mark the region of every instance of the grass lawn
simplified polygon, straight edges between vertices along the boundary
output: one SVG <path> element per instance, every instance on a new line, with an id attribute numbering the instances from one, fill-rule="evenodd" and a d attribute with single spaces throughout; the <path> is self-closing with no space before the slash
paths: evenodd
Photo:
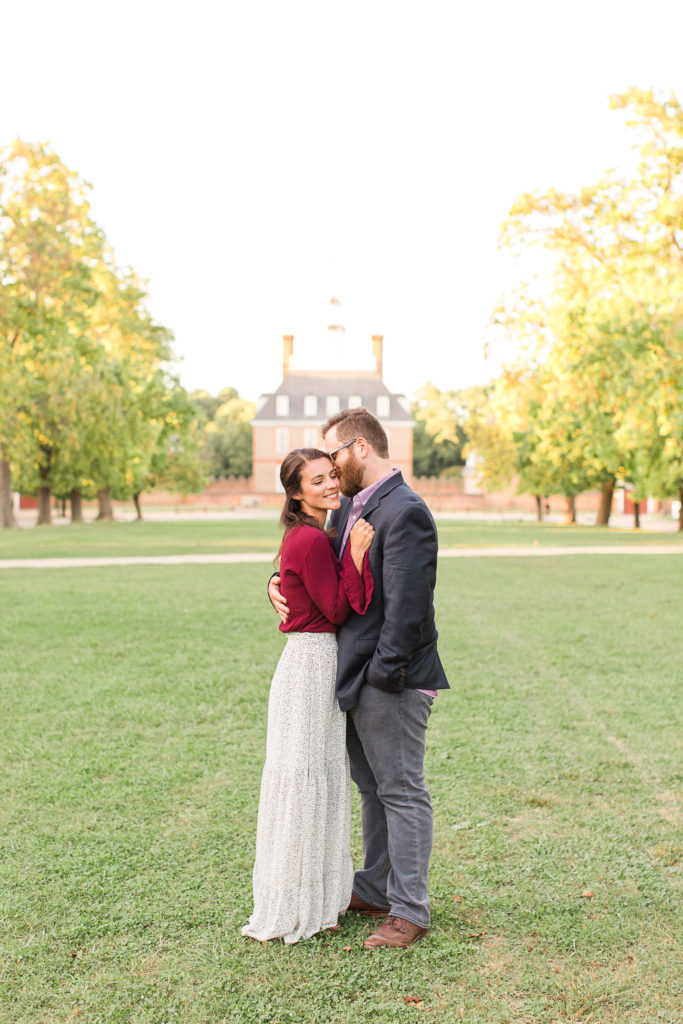
<path id="1" fill-rule="evenodd" d="M 251 909 L 251 872 L 269 681 L 283 642 L 265 598 L 265 565 L 144 566 L 0 573 L 0 786 L 0 1021 L 4 1024 L 223 1024 L 398 1024 L 418 1020 L 487 1024 L 680 1022 L 683 993 L 681 904 L 683 737 L 680 557 L 579 556 L 541 559 L 444 560 L 439 566 L 438 611 L 442 655 L 454 689 L 437 699 L 430 727 L 427 767 L 436 820 L 431 882 L 433 929 L 424 941 L 408 951 L 363 951 L 369 922 L 344 918 L 339 930 L 291 947 L 242 939 L 240 929 Z M 102 554 L 125 533 L 162 546 L 166 523 L 12 532 L 10 543 L 103 537 Z M 232 527 L 254 527 L 254 544 L 273 524 L 174 524 L 166 551 L 201 535 L 201 543 L 228 544 Z M 353 840 L 356 857 L 361 849 L 356 805 Z"/>
<path id="2" fill-rule="evenodd" d="M 0 531 L 0 559 L 21 558 L 184 554 L 188 553 L 275 552 L 280 542 L 280 529 L 277 519 L 230 520 L 230 521 L 99 523 Z M 604 544 L 641 544 L 662 543 L 683 545 L 683 533 L 606 529 L 582 526 L 564 527 L 553 524 L 507 523 L 437 519 L 441 547 L 542 546 Z"/>

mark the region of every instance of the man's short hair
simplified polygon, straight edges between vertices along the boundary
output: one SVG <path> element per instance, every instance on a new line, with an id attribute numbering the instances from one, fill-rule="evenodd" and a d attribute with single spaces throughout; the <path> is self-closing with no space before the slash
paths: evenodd
<path id="1" fill-rule="evenodd" d="M 357 437 L 363 437 L 370 445 L 377 455 L 382 458 L 389 458 L 388 438 L 385 431 L 378 419 L 363 407 L 355 407 L 342 410 L 328 419 L 322 427 L 322 432 L 323 439 L 329 430 L 334 427 L 337 429 L 337 436 L 340 442 L 349 441 Z"/>

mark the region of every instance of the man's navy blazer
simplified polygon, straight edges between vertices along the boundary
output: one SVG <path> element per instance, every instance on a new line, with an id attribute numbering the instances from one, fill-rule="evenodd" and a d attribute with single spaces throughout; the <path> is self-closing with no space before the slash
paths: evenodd
<path id="1" fill-rule="evenodd" d="M 449 687 L 437 650 L 437 634 L 434 617 L 433 595 L 436 578 L 438 539 L 434 520 L 424 501 L 404 481 L 401 473 L 395 473 L 382 483 L 363 508 L 362 515 L 374 528 L 375 533 L 369 552 L 369 560 L 374 582 L 372 601 L 364 616 L 352 612 L 338 630 L 337 696 L 342 710 L 347 711 L 357 705 L 360 688 L 367 684 L 385 691 L 398 692 L 405 688 L 440 689 Z M 338 554 L 346 523 L 352 507 L 351 499 L 342 497 L 340 509 L 333 512 L 329 525 L 337 529 L 338 535 L 334 543 Z"/>

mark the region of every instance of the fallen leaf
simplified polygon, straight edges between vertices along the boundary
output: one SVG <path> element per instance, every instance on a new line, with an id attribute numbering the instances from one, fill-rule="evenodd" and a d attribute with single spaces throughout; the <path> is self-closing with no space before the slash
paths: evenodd
<path id="1" fill-rule="evenodd" d="M 420 1004 L 424 1003 L 422 997 L 415 997 L 409 996 L 404 998 L 404 1003 L 409 1004 L 409 1003 Z"/>
<path id="2" fill-rule="evenodd" d="M 344 946 L 344 951 L 351 951 L 352 947 L 350 946 L 346 946 L 345 948 Z"/>
<path id="3" fill-rule="evenodd" d="M 589 889 L 587 889 L 582 892 L 581 897 L 582 898 L 589 899 L 593 898 L 593 891 Z"/>
<path id="4" fill-rule="evenodd" d="M 453 896 L 453 899 L 458 903 L 462 903 L 463 899 L 461 895 L 457 894 Z"/>

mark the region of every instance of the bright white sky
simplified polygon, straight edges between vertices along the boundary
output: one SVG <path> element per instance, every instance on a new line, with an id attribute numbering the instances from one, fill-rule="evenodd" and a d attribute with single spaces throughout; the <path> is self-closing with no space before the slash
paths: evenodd
<path id="1" fill-rule="evenodd" d="M 384 333 L 385 379 L 390 388 L 410 394 L 429 379 L 444 390 L 486 381 L 498 368 L 482 355 L 486 323 L 511 270 L 497 250 L 498 227 L 518 194 L 535 188 L 575 188 L 626 162 L 629 143 L 620 114 L 609 111 L 608 96 L 633 85 L 683 93 L 683 3 L 679 0 L 413 0 L 215 1 L 119 0 L 115 3 L 37 0 L 4 6 L 0 20 L 3 99 L 0 108 L 0 146 L 15 139 L 50 142 L 63 160 L 93 184 L 92 207 L 119 259 L 148 279 L 154 317 L 174 331 L 182 383 L 214 392 L 232 384 L 248 399 L 278 386 L 281 376 L 281 335 L 293 332 L 298 366 L 369 366 L 371 334 Z M 328 333 L 333 295 L 341 299 L 346 335 Z"/>

